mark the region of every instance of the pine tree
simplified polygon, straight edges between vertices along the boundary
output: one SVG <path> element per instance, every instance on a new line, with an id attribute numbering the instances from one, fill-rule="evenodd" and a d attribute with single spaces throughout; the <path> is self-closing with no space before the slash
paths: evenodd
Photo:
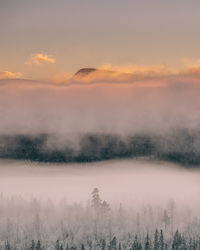
<path id="1" fill-rule="evenodd" d="M 145 239 L 144 250 L 151 250 L 151 245 L 149 235 L 147 234 Z"/>
<path id="2" fill-rule="evenodd" d="M 59 244 L 59 240 L 57 240 L 56 243 L 55 249 L 58 250 L 60 249 Z"/>
<path id="3" fill-rule="evenodd" d="M 166 250 L 166 247 L 164 241 L 163 230 L 160 230 L 160 239 L 159 240 L 160 250 Z"/>
<path id="4" fill-rule="evenodd" d="M 104 216 L 107 216 L 110 210 L 110 207 L 108 203 L 104 200 L 101 204 L 101 211 Z"/>
<path id="5" fill-rule="evenodd" d="M 178 229 L 174 235 L 172 245 L 172 249 L 175 250 L 179 250 L 179 248 L 182 242 L 182 239 L 181 235 L 178 231 Z"/>
<path id="6" fill-rule="evenodd" d="M 101 242 L 101 249 L 104 250 L 106 249 L 106 243 L 105 239 L 102 239 Z"/>
<path id="7" fill-rule="evenodd" d="M 138 246 L 138 250 L 142 250 L 142 246 L 141 241 Z"/>
<path id="8" fill-rule="evenodd" d="M 101 201 L 99 193 L 99 189 L 98 188 L 94 188 L 92 192 L 92 207 L 94 207 L 94 209 L 97 213 L 98 212 L 100 207 L 101 207 Z"/>
<path id="9" fill-rule="evenodd" d="M 31 250 L 34 250 L 35 248 L 35 243 L 33 239 L 31 245 Z"/>
<path id="10" fill-rule="evenodd" d="M 132 250 L 137 250 L 141 249 L 141 244 L 138 240 L 137 234 L 134 239 L 134 241 L 132 246 Z"/>
<path id="11" fill-rule="evenodd" d="M 186 241 L 184 236 L 181 237 L 180 248 L 182 250 L 187 250 Z"/>
<path id="12" fill-rule="evenodd" d="M 154 244 L 153 249 L 155 250 L 159 250 L 159 245 L 160 247 L 159 240 L 159 234 L 157 228 L 154 235 Z"/>
<path id="13" fill-rule="evenodd" d="M 117 250 L 117 241 L 116 237 L 113 237 L 113 238 L 110 243 L 110 249 L 115 250 Z"/>
<path id="14" fill-rule="evenodd" d="M 8 240 L 5 244 L 5 250 L 11 250 L 11 247 L 9 242 Z"/>
<path id="15" fill-rule="evenodd" d="M 42 250 L 40 241 L 39 239 L 36 246 L 36 250 Z"/>
<path id="16" fill-rule="evenodd" d="M 189 250 L 193 250 L 193 245 L 192 238 L 190 236 L 189 243 Z"/>

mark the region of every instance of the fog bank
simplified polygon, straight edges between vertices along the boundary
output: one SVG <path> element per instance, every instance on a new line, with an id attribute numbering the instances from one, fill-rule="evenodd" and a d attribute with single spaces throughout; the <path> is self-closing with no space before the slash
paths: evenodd
<path id="1" fill-rule="evenodd" d="M 200 81 L 198 77 L 175 76 L 154 78 L 126 83 L 104 83 L 80 84 L 73 82 L 68 85 L 60 85 L 24 80 L 0 80 L 0 116 L 1 120 L 0 131 L 0 158 L 23 159 L 35 161 L 60 162 L 78 162 L 97 161 L 128 157 L 148 156 L 158 159 L 176 162 L 186 165 L 200 165 L 200 111 Z"/>
<path id="2" fill-rule="evenodd" d="M 148 162 L 144 160 L 131 160 L 127 161 L 110 161 L 98 163 L 82 164 L 64 164 L 60 165 L 52 164 L 41 164 L 29 163 L 21 161 L 1 161 L 0 166 L 0 190 L 7 196 L 19 196 L 27 198 L 33 197 L 45 200 L 49 198 L 54 202 L 58 202 L 64 199 L 70 203 L 77 202 L 85 203 L 90 199 L 93 188 L 98 187 L 102 198 L 110 203 L 118 205 L 122 203 L 129 207 L 136 207 L 143 204 L 160 205 L 166 205 L 172 199 L 176 202 L 178 206 L 188 206 L 198 213 L 200 204 L 199 196 L 200 188 L 199 180 L 200 178 L 200 172 L 197 170 L 187 170 L 174 165 L 161 162 Z"/>

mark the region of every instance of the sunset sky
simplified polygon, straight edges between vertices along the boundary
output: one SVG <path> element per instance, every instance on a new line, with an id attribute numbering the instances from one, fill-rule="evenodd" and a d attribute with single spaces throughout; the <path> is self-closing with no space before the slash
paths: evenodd
<path id="1" fill-rule="evenodd" d="M 99 67 L 109 64 L 109 68 L 125 67 L 148 67 L 154 65 L 160 65 L 175 70 L 181 70 L 192 65 L 199 65 L 200 53 L 200 35 L 199 31 L 200 17 L 200 1 L 192 0 L 172 0 L 166 1 L 152 0 L 42 0 L 0 0 L 0 78 L 23 78 L 41 80 L 49 80 L 75 73 L 79 69 L 83 67 Z"/>

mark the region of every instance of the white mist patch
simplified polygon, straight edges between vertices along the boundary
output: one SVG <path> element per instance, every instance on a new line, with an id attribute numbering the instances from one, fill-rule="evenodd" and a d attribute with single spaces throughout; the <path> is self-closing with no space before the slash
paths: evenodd
<path id="1" fill-rule="evenodd" d="M 77 202 L 87 202 L 91 197 L 91 193 L 94 187 L 99 188 L 101 197 L 110 203 L 119 205 L 121 203 L 133 206 L 140 204 L 164 205 L 172 199 L 179 205 L 186 205 L 195 210 L 199 210 L 200 201 L 199 197 L 200 189 L 200 171 L 196 170 L 187 170 L 174 165 L 161 162 L 154 162 L 142 160 L 120 160 L 86 164 L 43 164 L 9 161 L 0 161 L 0 191 L 6 196 L 21 196 L 24 198 L 34 197 L 45 200 L 49 198 L 56 203 L 64 199 L 70 203 Z"/>

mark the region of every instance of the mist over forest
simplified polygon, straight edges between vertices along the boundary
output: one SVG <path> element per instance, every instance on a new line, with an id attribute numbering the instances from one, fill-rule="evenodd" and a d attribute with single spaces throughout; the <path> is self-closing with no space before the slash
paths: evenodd
<path id="1" fill-rule="evenodd" d="M 167 135 L 147 134 L 125 135 L 99 133 L 93 134 L 79 134 L 78 136 L 66 135 L 62 136 L 62 140 L 59 146 L 59 135 L 38 134 L 36 135 L 5 135 L 0 137 L 0 157 L 10 159 L 26 160 L 42 162 L 68 163 L 73 162 L 88 162 L 108 160 L 112 159 L 145 157 L 156 160 L 162 160 L 181 164 L 188 167 L 190 166 L 194 166 L 198 167 L 200 162 L 200 131 L 192 131 L 185 129 L 181 129 L 179 130 L 175 130 Z M 72 140 L 74 139 L 76 143 Z"/>
<path id="2" fill-rule="evenodd" d="M 200 134 L 200 83 L 198 78 L 178 76 L 150 78 L 122 84 L 118 82 L 86 83 L 54 84 L 24 80 L 0 80 L 0 116 L 1 120 L 0 131 L 0 248 L 8 250 L 26 249 L 37 250 L 53 249 L 60 250 L 92 249 L 107 250 L 168 250 L 199 250 L 200 246 L 199 236 L 200 224 L 199 212 L 200 206 L 199 196 Z"/>
<path id="3" fill-rule="evenodd" d="M 59 85 L 25 80 L 1 80 L 0 85 L 1 90 L 0 97 L 1 116 L 0 137 L 0 158 L 20 159 L 45 162 L 83 162 L 100 161 L 109 159 L 141 157 L 148 157 L 159 160 L 165 160 L 188 166 L 198 166 L 200 162 L 200 132 L 199 128 L 200 122 L 200 103 L 199 99 L 200 85 L 198 78 L 175 76 L 177 77 L 159 77 L 154 79 L 140 80 L 129 83 L 75 83 Z"/>
<path id="4" fill-rule="evenodd" d="M 98 188 L 94 188 L 86 204 L 76 203 L 70 204 L 63 200 L 56 206 L 51 200 L 43 201 L 33 198 L 28 200 L 21 197 L 8 197 L 0 196 L 0 209 L 1 213 L 0 222 L 0 247 L 3 249 L 34 249 L 38 250 L 47 249 L 65 250 L 72 249 L 134 249 L 132 250 L 153 249 L 191 249 L 198 250 L 200 246 L 199 236 L 200 224 L 200 218 L 193 213 L 190 207 L 180 207 L 172 200 L 168 200 L 164 207 L 145 203 L 138 207 L 135 204 L 128 207 L 120 203 L 118 207 L 111 206 L 106 200 L 102 200 L 101 193 Z"/>

